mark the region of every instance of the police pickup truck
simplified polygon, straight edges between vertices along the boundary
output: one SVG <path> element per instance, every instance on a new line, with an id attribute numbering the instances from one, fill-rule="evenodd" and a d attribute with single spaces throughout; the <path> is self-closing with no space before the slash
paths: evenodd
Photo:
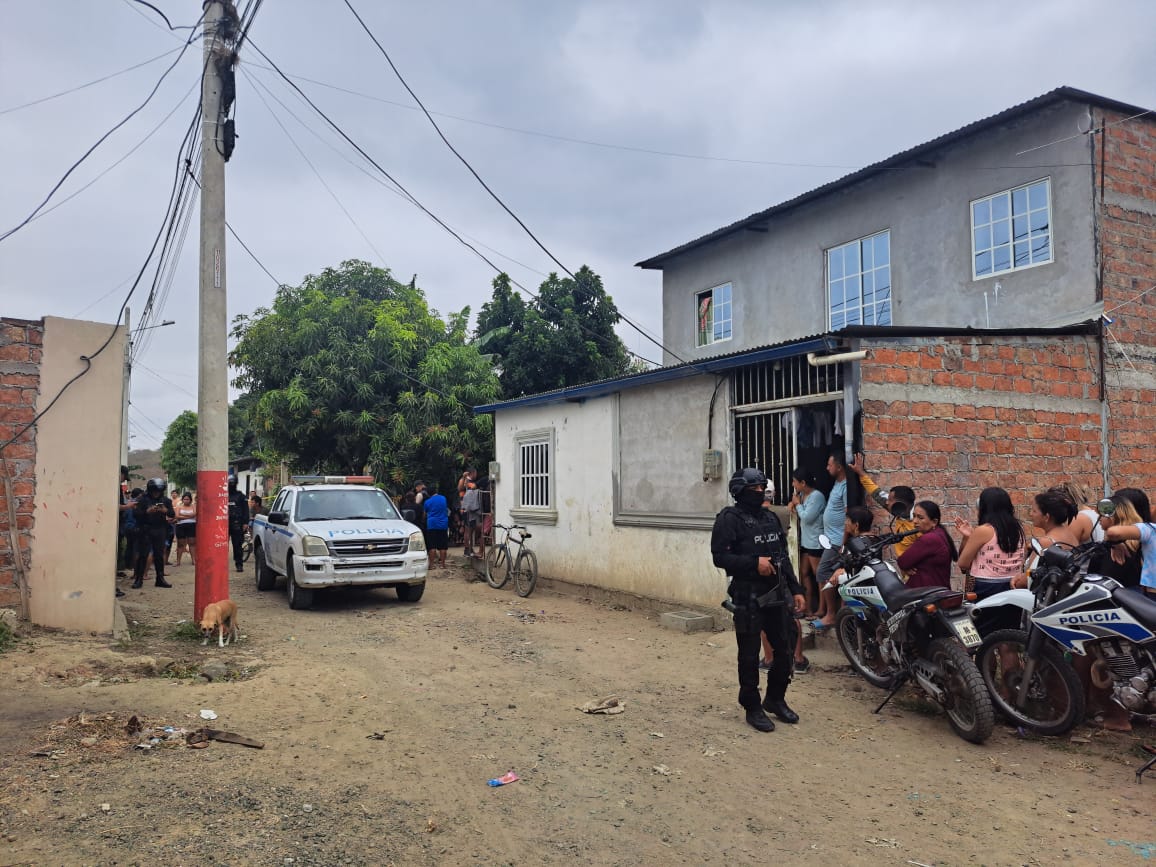
<path id="1" fill-rule="evenodd" d="M 274 590 L 279 576 L 284 576 L 291 609 L 310 608 L 317 591 L 337 587 L 394 587 L 401 601 L 417 602 L 424 594 L 428 565 L 422 530 L 403 519 L 387 494 L 372 485 L 373 478 L 366 476 L 296 476 L 278 494 L 268 514 L 257 516 L 252 523 L 255 575 L 258 591 Z"/>

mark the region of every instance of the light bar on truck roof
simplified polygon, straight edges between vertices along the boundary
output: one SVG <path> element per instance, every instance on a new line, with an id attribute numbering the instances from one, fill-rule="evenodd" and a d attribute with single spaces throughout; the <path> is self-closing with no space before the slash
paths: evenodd
<path id="1" fill-rule="evenodd" d="M 373 484 L 375 480 L 373 476 L 366 475 L 356 476 L 332 476 L 310 475 L 301 475 L 299 476 L 291 476 L 290 480 L 292 484 L 302 485 L 315 484 Z"/>

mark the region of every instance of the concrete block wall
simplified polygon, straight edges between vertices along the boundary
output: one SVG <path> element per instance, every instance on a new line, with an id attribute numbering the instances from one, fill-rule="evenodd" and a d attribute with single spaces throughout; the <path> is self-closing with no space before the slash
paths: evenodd
<path id="1" fill-rule="evenodd" d="M 1079 482 L 1095 495 L 1102 489 L 1102 456 L 1097 343 L 1095 336 L 1027 337 L 985 336 L 981 338 L 905 338 L 863 341 L 868 356 L 860 365 L 863 444 L 868 470 L 880 485 L 910 484 L 921 499 L 931 499 L 944 508 L 946 521 L 959 514 L 974 521 L 976 499 L 983 487 L 998 486 L 1009 490 L 1020 517 L 1026 520 L 1031 499 L 1037 492 L 1068 478 Z"/>
<path id="2" fill-rule="evenodd" d="M 40 369 L 44 328 L 42 322 L 0 317 L 0 445 L 15 437 L 35 415 L 40 383 Z M 14 501 L 19 553 L 26 571 L 30 565 L 35 489 L 36 430 L 33 426 L 0 452 L 0 458 L 6 461 Z M 21 603 L 16 574 L 16 556 L 11 541 L 9 504 L 3 499 L 4 484 L 0 480 L 0 607 L 16 607 Z"/>
<path id="3" fill-rule="evenodd" d="M 1105 360 L 1109 421 L 1108 449 L 1112 489 L 1133 485 L 1156 497 L 1156 261 L 1156 121 L 1150 116 L 1131 119 L 1108 111 L 1099 120 L 1105 131 L 1096 137 L 1102 149 L 1095 154 L 1096 187 L 1101 196 L 1097 222 L 1102 275 L 1101 288 L 1105 312 L 1113 321 L 1106 324 Z"/>

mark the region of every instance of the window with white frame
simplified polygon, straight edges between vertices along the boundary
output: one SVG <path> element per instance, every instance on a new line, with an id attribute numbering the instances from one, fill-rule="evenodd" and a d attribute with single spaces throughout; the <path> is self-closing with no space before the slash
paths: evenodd
<path id="1" fill-rule="evenodd" d="M 732 339 L 732 287 L 729 282 L 696 294 L 697 346 L 705 346 L 713 343 Z"/>
<path id="2" fill-rule="evenodd" d="M 557 516 L 554 492 L 554 432 L 553 427 L 519 432 L 515 436 L 515 446 L 517 458 L 517 501 L 511 513 L 520 520 L 554 522 Z"/>
<path id="3" fill-rule="evenodd" d="M 971 202 L 973 254 L 973 277 L 978 279 L 1008 271 L 1051 262 L 1053 258 L 1050 219 L 1050 182 L 1047 178 Z"/>
<path id="4" fill-rule="evenodd" d="M 890 258 L 890 232 L 888 230 L 827 250 L 827 275 L 829 326 L 832 331 L 848 325 L 859 324 L 890 325 L 892 321 L 891 275 Z"/>

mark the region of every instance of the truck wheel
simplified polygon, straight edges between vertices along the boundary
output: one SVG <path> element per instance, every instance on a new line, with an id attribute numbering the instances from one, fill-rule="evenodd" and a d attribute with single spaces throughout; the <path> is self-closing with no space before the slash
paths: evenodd
<path id="1" fill-rule="evenodd" d="M 286 563 L 286 580 L 288 600 L 290 608 L 294 610 L 308 609 L 313 605 L 314 590 L 302 588 L 295 582 L 293 561 L 290 555 Z"/>
<path id="2" fill-rule="evenodd" d="M 259 543 L 254 543 L 254 563 L 256 586 L 259 591 L 268 591 L 275 588 L 277 575 L 270 569 L 265 560 L 263 548 Z"/>
<path id="3" fill-rule="evenodd" d="M 410 585 L 400 584 L 395 587 L 399 601 L 408 602 L 416 602 L 420 600 L 424 593 L 426 585 L 423 581 L 422 583 Z"/>

